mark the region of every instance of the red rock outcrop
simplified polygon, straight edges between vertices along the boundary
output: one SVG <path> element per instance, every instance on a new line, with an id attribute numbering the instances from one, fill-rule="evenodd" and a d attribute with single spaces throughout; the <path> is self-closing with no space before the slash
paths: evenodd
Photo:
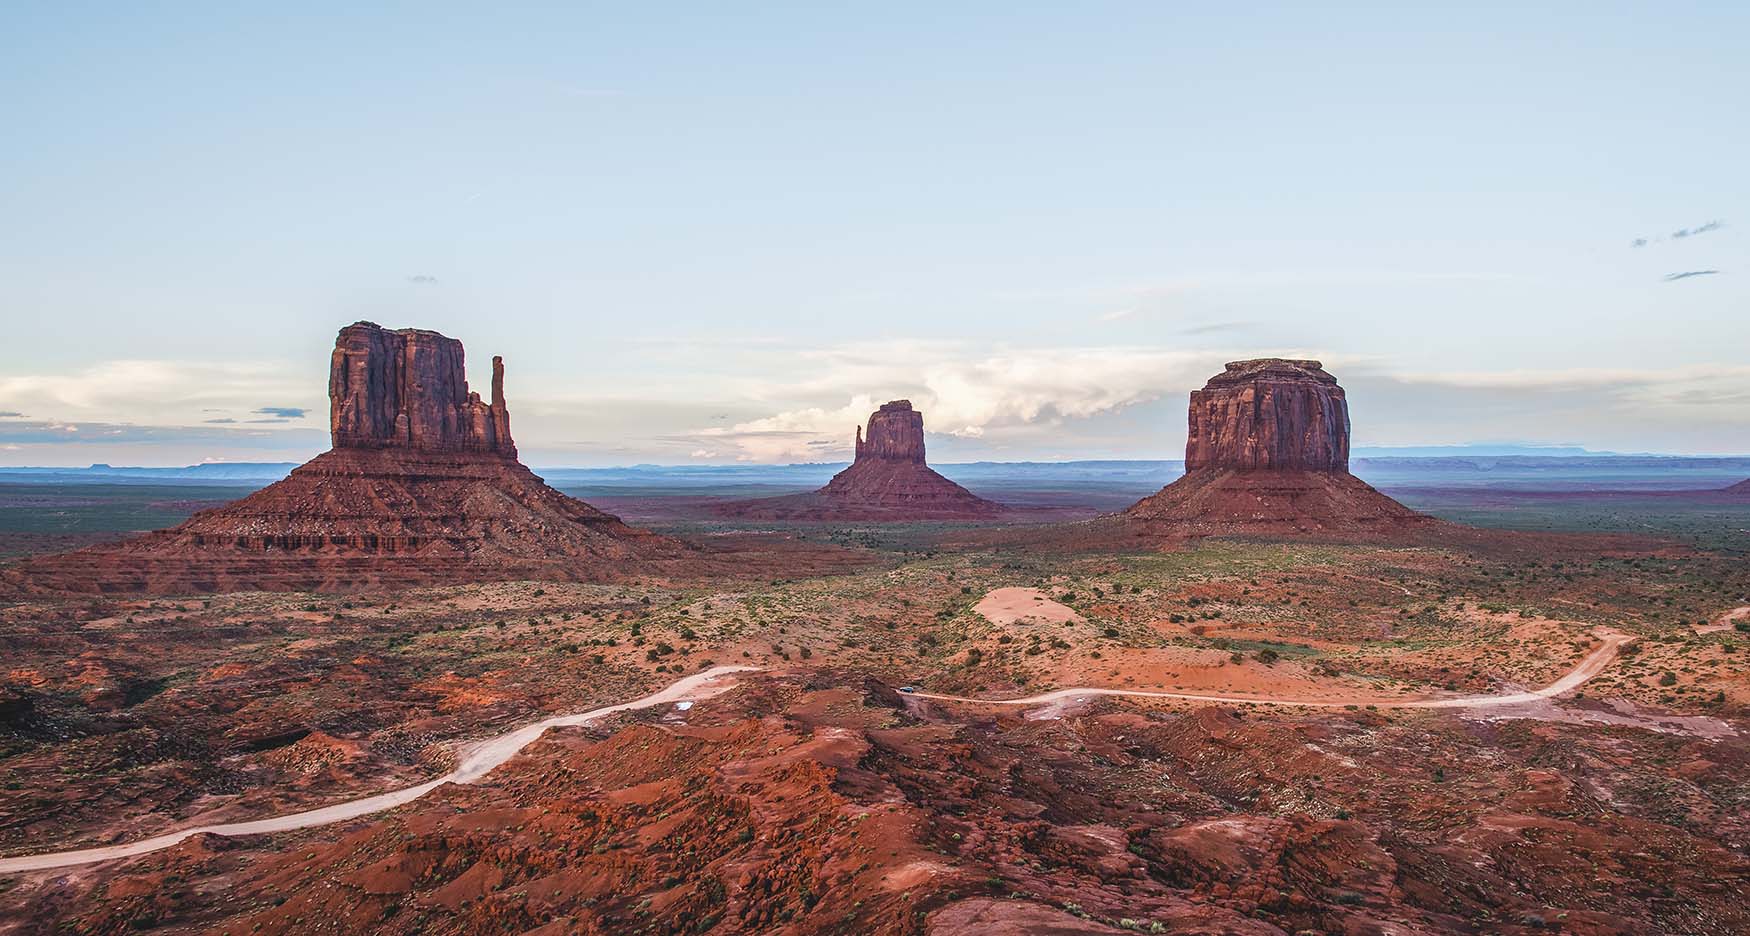
<path id="1" fill-rule="evenodd" d="M 401 448 L 432 452 L 489 452 L 516 458 L 503 391 L 503 361 L 494 356 L 490 404 L 467 388 L 462 342 L 431 331 L 418 329 L 387 330 L 367 321 L 341 329 L 332 355 L 329 385 L 332 443 L 335 448 Z"/>
<path id="2" fill-rule="evenodd" d="M 925 448 L 922 413 L 913 408 L 909 400 L 899 400 L 883 404 L 869 418 L 866 439 L 862 427 L 857 428 L 855 444 L 855 461 L 893 461 L 925 465 Z"/>
<path id="3" fill-rule="evenodd" d="M 857 429 L 854 463 L 833 477 L 825 487 L 811 493 L 721 504 L 715 510 L 719 515 L 747 519 L 893 521 L 988 519 L 1006 512 L 1004 506 L 979 497 L 925 465 L 923 417 L 906 399 L 885 403 L 869 417 L 867 431 Z"/>
<path id="4" fill-rule="evenodd" d="M 1189 428 L 1185 460 L 1187 473 L 1213 469 L 1347 472 L 1349 453 L 1349 416 L 1344 391 L 1315 360 L 1260 359 L 1229 363 L 1223 373 L 1211 378 L 1203 389 L 1191 392 L 1189 411 Z"/>
<path id="5" fill-rule="evenodd" d="M 1391 530 L 1432 520 L 1387 497 L 1349 473 L 1350 423 L 1344 391 L 1318 361 L 1268 358 L 1229 363 L 1224 371 L 1190 396 L 1185 476 L 1126 510 L 1121 518 L 1163 538 L 1231 534 L 1356 534 Z"/>
<path id="6" fill-rule="evenodd" d="M 180 593 L 253 589 L 343 591 L 361 587 L 524 578 L 597 579 L 650 571 L 655 563 L 691 556 L 691 548 L 675 540 L 626 525 L 619 519 L 553 489 L 517 461 L 503 391 L 503 363 L 495 357 L 490 404 L 468 390 L 461 342 L 427 330 L 387 330 L 363 321 L 340 330 L 331 362 L 330 387 L 333 447 L 279 481 L 237 502 L 196 514 L 176 527 L 110 545 L 28 561 L 7 570 L 0 585 L 25 590 Z"/>

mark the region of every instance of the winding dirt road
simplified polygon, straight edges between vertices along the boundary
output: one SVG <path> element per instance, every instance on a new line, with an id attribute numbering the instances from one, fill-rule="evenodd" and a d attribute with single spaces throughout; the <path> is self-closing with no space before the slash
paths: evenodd
<path id="1" fill-rule="evenodd" d="M 990 705 L 1029 706 L 1094 696 L 1116 696 L 1171 699 L 1240 704 L 1265 704 L 1302 707 L 1331 708 L 1353 705 L 1371 705 L 1381 708 L 1472 708 L 1516 704 L 1555 697 L 1572 690 L 1599 674 L 1615 659 L 1621 646 L 1634 639 L 1633 635 L 1605 630 L 1593 632 L 1602 641 L 1574 669 L 1553 683 L 1540 689 L 1497 695 L 1411 700 L 1379 700 L 1351 699 L 1336 701 L 1102 688 L 1067 688 L 1018 699 L 984 699 L 920 692 L 910 693 L 910 697 L 952 702 Z"/>
<path id="2" fill-rule="evenodd" d="M 419 798 L 445 783 L 471 783 L 510 759 L 550 728 L 582 725 L 614 713 L 668 703 L 706 698 L 730 689 L 735 683 L 723 677 L 758 668 L 750 666 L 719 666 L 684 678 L 644 698 L 572 715 L 552 717 L 469 746 L 458 768 L 450 773 L 420 785 L 301 812 L 251 821 L 192 827 L 126 844 L 0 859 L 0 874 L 50 869 L 141 855 L 174 845 L 194 835 L 240 836 L 295 830 L 338 822 L 397 807 Z"/>
<path id="3" fill-rule="evenodd" d="M 1730 630 L 1734 628 L 1737 621 L 1750 618 L 1750 606 L 1740 606 L 1719 616 L 1712 623 L 1696 627 L 1696 632 L 1702 634 Z"/>
<path id="4" fill-rule="evenodd" d="M 52 869 L 140 855 L 174 845 L 196 834 L 239 836 L 303 829 L 347 820 L 404 805 L 447 783 L 472 783 L 512 757 L 550 728 L 581 725 L 614 713 L 668 703 L 701 699 L 726 691 L 735 684 L 726 676 L 759 669 L 751 666 L 721 666 L 684 678 L 655 693 L 636 700 L 576 714 L 549 718 L 472 745 L 456 771 L 416 786 L 292 814 L 242 822 L 191 827 L 131 843 L 0 859 L 0 874 Z M 1335 701 L 1201 694 L 1107 688 L 1067 688 L 1019 699 L 980 699 L 920 692 L 910 694 L 913 698 L 982 705 L 1029 706 L 1094 696 L 1163 698 L 1235 704 L 1264 704 L 1324 708 L 1366 704 L 1384 708 L 1471 708 L 1516 704 L 1555 697 L 1574 689 L 1602 672 L 1634 636 L 1602 629 L 1594 634 L 1602 642 L 1566 675 L 1542 689 L 1497 695 L 1413 700 L 1347 700 Z"/>

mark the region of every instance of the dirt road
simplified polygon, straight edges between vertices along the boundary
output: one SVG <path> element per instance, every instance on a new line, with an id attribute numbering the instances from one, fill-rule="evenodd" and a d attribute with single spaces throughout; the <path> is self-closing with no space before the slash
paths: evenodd
<path id="1" fill-rule="evenodd" d="M 171 846 L 197 834 L 240 836 L 301 829 L 347 820 L 403 805 L 446 783 L 471 783 L 505 762 L 552 727 L 581 725 L 616 712 L 708 697 L 733 686 L 732 674 L 758 669 L 750 666 L 721 666 L 682 679 L 647 697 L 568 716 L 551 717 L 473 745 L 454 772 L 417 786 L 296 813 L 251 821 L 193 827 L 130 843 L 86 849 L 0 859 L 0 874 L 43 870 L 140 855 Z M 1397 708 L 1463 709 L 1516 704 L 1558 696 L 1574 689 L 1602 672 L 1634 636 L 1601 629 L 1593 634 L 1602 642 L 1568 673 L 1542 689 L 1496 695 L 1412 700 L 1325 700 L 1217 695 L 1090 687 L 1062 689 L 1018 699 L 982 699 L 918 692 L 911 697 L 950 702 L 985 705 L 1032 706 L 1096 696 L 1115 696 L 1176 699 L 1233 704 L 1271 704 L 1287 706 L 1329 708 L 1357 705 Z"/>
<path id="2" fill-rule="evenodd" d="M 473 782 L 514 756 L 550 728 L 581 725 L 617 712 L 712 696 L 733 687 L 734 681 L 724 677 L 757 668 L 748 666 L 720 666 L 681 679 L 659 691 L 639 699 L 577 714 L 549 718 L 469 746 L 458 768 L 447 775 L 416 786 L 301 812 L 251 821 L 191 827 L 131 843 L 0 859 L 0 874 L 50 869 L 140 855 L 174 845 L 193 835 L 241 836 L 301 829 L 347 820 L 403 805 L 444 784 Z"/>
<path id="3" fill-rule="evenodd" d="M 1711 623 L 1696 627 L 1696 632 L 1702 634 L 1730 630 L 1734 628 L 1737 621 L 1750 618 L 1750 606 L 1741 606 L 1722 614 Z"/>
<path id="4" fill-rule="evenodd" d="M 1356 705 L 1370 705 L 1382 708 L 1469 708 L 1514 704 L 1554 697 L 1570 691 L 1602 672 L 1615 658 L 1621 646 L 1634 638 L 1629 634 L 1600 630 L 1594 634 L 1602 642 L 1563 677 L 1541 689 L 1496 695 L 1412 700 L 1383 700 L 1348 699 L 1336 701 L 1258 696 L 1246 696 L 1086 687 L 1062 689 L 1018 699 L 982 699 L 920 692 L 912 693 L 912 697 L 941 701 L 990 705 L 1031 706 L 1095 696 L 1114 696 L 1175 699 L 1233 704 L 1269 704 L 1286 706 L 1332 708 Z"/>

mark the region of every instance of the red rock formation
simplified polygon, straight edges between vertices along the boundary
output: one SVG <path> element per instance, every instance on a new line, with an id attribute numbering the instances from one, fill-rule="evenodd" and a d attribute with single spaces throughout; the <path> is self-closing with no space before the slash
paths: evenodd
<path id="1" fill-rule="evenodd" d="M 176 593 L 246 589 L 345 590 L 366 586 L 530 578 L 593 579 L 651 570 L 651 563 L 690 556 L 692 550 L 678 541 L 639 529 L 551 488 L 517 461 L 503 391 L 503 361 L 495 357 L 491 403 L 468 391 L 461 342 L 427 330 L 388 330 L 363 322 L 341 329 L 331 361 L 330 388 L 333 448 L 274 484 L 232 504 L 198 513 L 179 526 L 119 543 L 26 562 L 6 572 L 8 583 L 26 589 Z"/>
<path id="2" fill-rule="evenodd" d="M 867 439 L 860 426 L 857 431 L 855 445 L 855 461 L 860 462 L 868 460 L 903 462 L 921 465 L 926 463 L 922 413 L 914 410 L 909 400 L 898 400 L 884 404 L 869 417 Z"/>
<path id="3" fill-rule="evenodd" d="M 1270 359 L 1235 362 L 1190 396 L 1185 476 L 1128 509 L 1121 518 L 1164 538 L 1232 533 L 1297 534 L 1349 534 L 1381 531 L 1430 520 L 1375 490 L 1348 472 L 1350 423 L 1344 391 L 1318 361 Z"/>
<path id="4" fill-rule="evenodd" d="M 1004 513 L 1004 506 L 981 498 L 926 466 L 922 415 L 906 399 L 883 404 L 869 419 L 867 431 L 857 430 L 854 463 L 833 477 L 826 486 L 812 493 L 723 504 L 716 508 L 718 515 L 752 519 L 892 521 L 985 519 Z"/>
<path id="5" fill-rule="evenodd" d="M 387 330 L 368 322 L 359 322 L 340 330 L 332 356 L 329 384 L 332 441 L 335 448 L 401 448 L 433 452 L 481 451 L 516 458 L 503 391 L 503 358 L 493 358 L 492 401 L 488 404 L 467 389 L 462 342 L 431 331 L 416 329 Z"/>
<path id="6" fill-rule="evenodd" d="M 1187 473 L 1216 468 L 1347 472 L 1349 452 L 1349 417 L 1344 391 L 1316 360 L 1259 359 L 1232 363 L 1190 396 L 1189 427 L 1185 460 Z"/>

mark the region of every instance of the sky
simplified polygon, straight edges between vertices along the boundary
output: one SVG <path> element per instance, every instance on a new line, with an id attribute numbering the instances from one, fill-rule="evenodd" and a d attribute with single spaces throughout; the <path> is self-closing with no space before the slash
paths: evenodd
<path id="1" fill-rule="evenodd" d="M 1186 395 L 1229 360 L 1272 355 L 1320 358 L 1347 388 L 1357 447 L 1520 442 L 1631 452 L 1750 454 L 1750 120 L 1747 4 L 1370 4 L 665 4 L 105 4 L 18 2 L 0 11 L 0 446 L 0 466 L 303 460 L 327 447 L 326 369 L 335 331 L 356 320 L 435 329 L 465 342 L 478 388 L 491 354 L 505 356 L 513 429 L 526 462 L 548 466 L 846 460 L 854 427 L 881 401 L 907 396 L 924 411 L 934 460 L 1180 457 Z"/>

